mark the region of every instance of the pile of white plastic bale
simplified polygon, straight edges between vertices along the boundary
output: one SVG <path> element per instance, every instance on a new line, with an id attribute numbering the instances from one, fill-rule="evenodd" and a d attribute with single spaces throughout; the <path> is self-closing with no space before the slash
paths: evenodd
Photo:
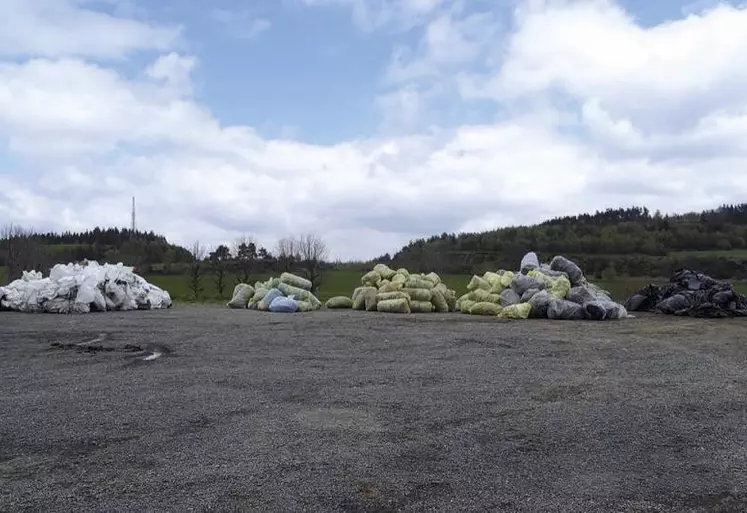
<path id="1" fill-rule="evenodd" d="M 288 313 L 316 311 L 322 307 L 321 301 L 311 292 L 312 282 L 300 276 L 285 272 L 278 278 L 271 278 L 265 282 L 256 282 L 254 286 L 247 284 L 239 284 L 235 287 L 231 301 L 226 305 L 231 309 L 250 309 L 267 312 Z"/>
<path id="2" fill-rule="evenodd" d="M 94 311 L 117 311 L 163 309 L 172 307 L 172 301 L 169 293 L 150 283 L 133 272 L 133 268 L 120 264 L 114 265 L 85 261 L 81 264 L 59 264 L 53 267 L 48 277 L 44 278 L 39 271 L 23 271 L 23 277 L 0 289 L 0 309 L 29 313 L 43 312 L 50 313 L 88 313 Z"/>
<path id="3" fill-rule="evenodd" d="M 482 276 L 474 275 L 468 286 L 469 292 L 457 300 L 457 307 L 461 312 L 476 315 L 487 315 L 510 319 L 543 318 L 565 320 L 610 320 L 630 317 L 624 306 L 613 301 L 609 293 L 588 282 L 580 268 L 572 261 L 562 256 L 555 256 L 549 264 L 540 264 L 535 252 L 530 252 L 522 259 L 520 272 L 507 271 L 487 272 Z"/>
<path id="4" fill-rule="evenodd" d="M 362 286 L 355 289 L 351 297 L 339 296 L 329 299 L 325 305 L 330 309 L 336 309 L 351 308 L 355 310 L 376 311 L 386 313 L 423 313 L 440 312 L 444 313 L 456 311 L 456 293 L 441 282 L 440 278 L 437 273 L 421 274 L 414 274 L 403 268 L 395 271 L 384 264 L 378 264 L 360 279 Z"/>

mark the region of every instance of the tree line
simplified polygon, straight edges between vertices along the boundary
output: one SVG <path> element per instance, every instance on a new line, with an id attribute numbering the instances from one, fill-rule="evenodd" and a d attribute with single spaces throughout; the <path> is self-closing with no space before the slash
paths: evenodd
<path id="1" fill-rule="evenodd" d="M 575 259 L 588 275 L 600 278 L 620 276 L 668 276 L 673 270 L 684 267 L 700 270 L 718 278 L 747 278 L 747 204 L 736 204 L 705 211 L 671 215 L 652 213 L 645 207 L 610 209 L 592 214 L 558 217 L 533 226 L 514 226 L 479 233 L 443 234 L 414 240 L 392 255 L 386 254 L 367 262 L 337 264 L 364 268 L 380 262 L 417 271 L 462 274 L 481 273 L 486 270 L 515 269 L 526 251 L 536 251 L 544 262 L 559 254 Z M 0 268 L 5 268 L 5 276 L 0 278 L 0 283 L 19 277 L 24 269 L 47 270 L 56 263 L 87 260 L 124 263 L 135 267 L 140 274 L 175 274 L 187 276 L 194 295 L 198 298 L 207 275 L 213 276 L 221 294 L 228 285 L 228 275 L 247 283 L 251 275 L 290 271 L 302 273 L 318 288 L 323 278 L 323 270 L 330 268 L 328 249 L 322 237 L 312 234 L 281 238 L 271 252 L 249 236 L 210 249 L 196 241 L 189 249 L 169 243 L 165 237 L 153 233 L 114 228 L 97 228 L 84 232 L 40 233 L 15 225 L 8 225 L 0 229 Z"/>
<path id="2" fill-rule="evenodd" d="M 189 289 L 195 299 L 200 299 L 204 290 L 202 281 L 212 275 L 218 294 L 223 297 L 228 286 L 234 286 L 228 281 L 228 276 L 234 276 L 236 283 L 251 283 L 251 276 L 271 272 L 296 272 L 312 282 L 312 291 L 317 292 L 322 283 L 324 271 L 331 266 L 327 263 L 329 251 L 325 241 L 319 236 L 311 233 L 281 238 L 277 244 L 274 254 L 257 244 L 252 238 L 244 236 L 235 241 L 232 248 L 224 244 L 219 245 L 212 251 L 208 251 L 199 241 L 195 241 L 190 248 L 191 259 L 186 270 Z M 157 268 L 151 268 L 151 272 L 155 272 Z"/>
<path id="3" fill-rule="evenodd" d="M 325 240 L 314 234 L 304 234 L 280 239 L 273 253 L 249 237 L 241 237 L 232 244 L 221 244 L 211 250 L 198 241 L 186 248 L 171 244 L 163 237 L 150 232 L 137 232 L 116 228 L 103 229 L 99 228 L 84 232 L 40 233 L 11 223 L 0 230 L 0 283 L 7 283 L 20 277 L 24 270 L 37 270 L 46 273 L 57 263 L 92 261 L 113 263 L 118 262 L 134 267 L 139 274 L 168 274 L 185 275 L 195 299 L 202 295 L 204 281 L 211 276 L 221 297 L 229 286 L 233 286 L 228 277 L 233 276 L 238 283 L 249 283 L 252 275 L 273 272 L 297 272 L 308 278 L 316 290 L 320 286 L 329 253 Z"/>
<path id="4" fill-rule="evenodd" d="M 738 250 L 747 250 L 747 204 L 737 204 L 697 213 L 664 215 L 657 211 L 652 214 L 646 207 L 611 209 L 601 212 L 555 218 L 533 226 L 514 226 L 478 233 L 444 234 L 414 240 L 393 255 L 386 254 L 374 260 L 421 270 L 431 269 L 448 273 L 471 273 L 491 269 L 515 269 L 526 251 L 535 251 L 546 261 L 559 254 L 575 259 L 590 275 L 667 276 L 675 269 L 683 267 L 697 268 L 718 277 L 747 278 L 747 260 L 738 257 Z"/>

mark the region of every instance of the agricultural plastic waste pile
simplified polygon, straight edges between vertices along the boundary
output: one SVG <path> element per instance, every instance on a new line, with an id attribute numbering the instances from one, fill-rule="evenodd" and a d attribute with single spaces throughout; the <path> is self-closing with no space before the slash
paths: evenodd
<path id="1" fill-rule="evenodd" d="M 329 299 L 326 304 L 327 309 L 351 309 L 365 311 L 376 311 L 386 313 L 400 313 L 404 314 L 441 312 L 445 313 L 455 311 L 456 305 L 456 292 L 443 284 L 437 273 L 421 274 L 414 274 L 403 268 L 395 271 L 384 264 L 378 264 L 361 278 L 362 286 L 355 289 L 351 297 L 339 296 Z"/>
<path id="2" fill-rule="evenodd" d="M 312 285 L 311 281 L 293 274 L 285 272 L 278 278 L 272 278 L 264 282 L 256 282 L 254 286 L 246 284 L 239 284 L 235 287 L 231 301 L 227 303 L 228 307 L 234 309 L 250 309 L 268 312 L 284 313 L 307 312 L 321 309 L 322 303 L 311 291 Z"/>
<path id="3" fill-rule="evenodd" d="M 555 256 L 549 264 L 540 264 L 537 256 L 533 251 L 526 254 L 522 260 L 519 272 L 507 271 L 487 272 L 482 276 L 474 275 L 468 285 L 469 292 L 457 299 L 457 309 L 465 314 L 495 316 L 507 319 L 544 318 L 562 320 L 614 320 L 630 317 L 625 307 L 613 301 L 609 293 L 588 281 L 579 267 L 572 261 L 562 256 Z"/>
<path id="4" fill-rule="evenodd" d="M 133 268 L 120 264 L 115 265 L 84 261 L 82 264 L 59 264 L 53 267 L 48 277 L 44 278 L 41 272 L 24 270 L 22 278 L 14 281 L 5 287 L 0 287 L 0 309 L 29 313 L 88 313 L 94 311 L 118 311 L 164 309 L 173 306 L 169 293 L 150 283 L 133 272 Z"/>
<path id="5" fill-rule="evenodd" d="M 626 302 L 626 306 L 629 311 L 638 311 L 705 318 L 741 317 L 747 315 L 747 298 L 743 295 L 736 292 L 730 283 L 718 281 L 704 274 L 682 268 L 670 277 L 669 286 L 661 287 L 654 284 L 650 284 L 631 296 Z"/>

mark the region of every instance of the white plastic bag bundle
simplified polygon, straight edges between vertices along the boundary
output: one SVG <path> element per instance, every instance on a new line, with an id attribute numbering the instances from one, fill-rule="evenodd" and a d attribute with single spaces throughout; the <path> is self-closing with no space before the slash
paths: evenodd
<path id="1" fill-rule="evenodd" d="M 151 284 L 133 272 L 133 268 L 121 265 L 100 265 L 96 262 L 85 262 L 81 264 L 55 265 L 47 278 L 43 278 L 41 273 L 34 271 L 24 272 L 22 278 L 0 289 L 0 308 L 22 312 L 77 313 L 86 313 L 92 311 L 151 309 L 160 309 L 169 308 L 172 304 L 170 295 L 165 291 Z"/>

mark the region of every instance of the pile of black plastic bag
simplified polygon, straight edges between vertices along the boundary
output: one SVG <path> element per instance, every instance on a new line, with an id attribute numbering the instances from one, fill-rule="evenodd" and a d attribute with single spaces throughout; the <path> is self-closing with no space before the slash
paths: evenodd
<path id="1" fill-rule="evenodd" d="M 625 306 L 628 311 L 649 312 L 706 318 L 714 318 L 747 316 L 747 298 L 743 295 L 736 292 L 730 283 L 718 281 L 704 274 L 684 269 L 675 272 L 670 279 L 670 284 L 664 287 L 650 284 L 637 292 L 628 299 Z"/>

